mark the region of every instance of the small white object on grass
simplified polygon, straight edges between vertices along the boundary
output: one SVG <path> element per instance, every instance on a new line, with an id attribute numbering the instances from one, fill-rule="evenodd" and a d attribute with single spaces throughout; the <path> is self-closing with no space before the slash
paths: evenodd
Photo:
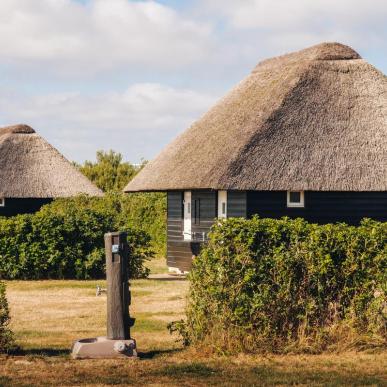
<path id="1" fill-rule="evenodd" d="M 96 296 L 100 296 L 102 293 L 106 293 L 107 291 L 107 290 L 103 288 L 99 285 L 97 285 L 96 290 Z"/>

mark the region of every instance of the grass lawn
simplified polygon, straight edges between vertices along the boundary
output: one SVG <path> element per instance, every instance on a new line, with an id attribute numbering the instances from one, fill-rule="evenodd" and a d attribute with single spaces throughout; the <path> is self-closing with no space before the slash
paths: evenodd
<path id="1" fill-rule="evenodd" d="M 105 335 L 106 295 L 95 297 L 96 284 L 104 285 L 104 281 L 9 281 L 7 290 L 12 316 L 12 328 L 23 351 L 19 354 L 10 356 L 0 356 L 0 385 L 72 385 L 154 385 L 185 386 L 208 385 L 303 385 L 307 386 L 336 385 L 387 385 L 387 355 L 383 353 L 352 353 L 315 355 L 261 356 L 243 355 L 235 357 L 216 357 L 190 349 L 183 349 L 167 331 L 166 326 L 168 322 L 182 318 L 188 282 L 184 280 L 153 279 L 132 281 L 132 298 L 131 315 L 137 319 L 131 335 L 137 340 L 140 360 L 71 360 L 69 352 L 73 339 Z M 155 262 L 152 269 L 162 266 L 160 262 Z"/>

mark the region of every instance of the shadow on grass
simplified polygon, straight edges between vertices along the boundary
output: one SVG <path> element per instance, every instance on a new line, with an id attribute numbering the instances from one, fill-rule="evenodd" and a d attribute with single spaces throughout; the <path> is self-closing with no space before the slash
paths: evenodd
<path id="1" fill-rule="evenodd" d="M 149 351 L 145 352 L 138 352 L 138 357 L 141 359 L 153 359 L 159 356 L 167 354 L 170 355 L 178 353 L 184 350 L 180 348 L 176 348 L 174 349 L 154 350 Z"/>
<path id="2" fill-rule="evenodd" d="M 12 379 L 6 376 L 0 376 L 0 387 L 2 387 L 9 386 L 11 383 Z"/>
<path id="3" fill-rule="evenodd" d="M 353 370 L 308 370 L 307 367 L 298 369 L 282 369 L 279 367 L 268 366 L 244 367 L 238 367 L 215 363 L 209 364 L 205 362 L 190 361 L 184 363 L 168 364 L 149 373 L 154 377 L 165 377 L 172 380 L 201 382 L 206 381 L 206 385 L 217 385 L 221 383 L 234 386 L 244 385 L 248 386 L 269 385 L 292 385 L 319 386 L 325 385 L 332 386 L 377 386 L 385 385 L 382 377 L 375 375 L 369 375 Z"/>
<path id="4" fill-rule="evenodd" d="M 31 348 L 25 349 L 19 348 L 10 352 L 9 354 L 15 356 L 22 356 L 43 357 L 62 357 L 70 355 L 71 351 L 70 349 L 66 349 L 44 348 Z"/>
<path id="5" fill-rule="evenodd" d="M 18 348 L 7 353 L 12 356 L 42 357 L 68 357 L 71 353 L 71 349 L 65 349 L 43 348 L 32 348 L 24 349 Z M 166 354 L 171 354 L 178 353 L 182 351 L 182 349 L 177 348 L 175 349 L 153 350 L 145 352 L 138 352 L 138 357 L 141 359 L 153 359 L 159 356 Z"/>
<path id="6" fill-rule="evenodd" d="M 369 385 L 378 386 L 383 384 L 382 378 L 376 375 L 369 375 L 353 370 L 308 370 L 307 367 L 304 369 L 282 370 L 277 367 L 263 366 L 257 366 L 245 373 L 252 379 L 256 378 L 270 384 L 275 385 L 286 383 L 290 385 L 302 384 L 303 385 L 311 385 L 350 386 L 364 386 Z"/>
<path id="7" fill-rule="evenodd" d="M 147 278 L 147 280 L 155 281 L 166 282 L 170 282 L 175 281 L 173 282 L 180 281 L 187 281 L 187 278 L 173 278 L 175 277 L 169 278 L 165 278 L 159 277 L 161 278 Z"/>
<path id="8" fill-rule="evenodd" d="M 147 280 L 160 281 L 165 281 L 163 282 L 172 281 L 187 281 L 187 277 L 185 276 L 172 276 L 164 274 L 162 275 L 154 274 L 156 275 L 150 275 L 147 279 Z"/>
<path id="9" fill-rule="evenodd" d="M 197 378 L 207 378 L 215 375 L 221 372 L 221 369 L 217 369 L 209 366 L 201 362 L 189 362 L 191 363 L 175 364 L 171 364 L 153 372 L 152 374 L 155 376 L 166 376 L 172 378 L 192 377 Z"/>

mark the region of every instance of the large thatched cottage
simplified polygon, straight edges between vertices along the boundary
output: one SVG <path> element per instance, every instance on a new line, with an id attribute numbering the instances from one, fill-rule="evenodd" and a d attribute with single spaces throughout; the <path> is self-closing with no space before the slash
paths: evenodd
<path id="1" fill-rule="evenodd" d="M 171 143 L 130 182 L 125 191 L 168 191 L 168 265 L 183 270 L 189 269 L 192 255 L 199 245 L 195 242 L 204 238 L 215 217 L 251 216 L 256 213 L 263 217 L 302 217 L 310 221 L 321 223 L 341 221 L 356 224 L 365 216 L 387 222 L 387 77 L 363 59 L 350 47 L 335 43 L 325 43 L 294 53 L 266 60 L 258 64 L 251 74 L 222 99 L 207 113 Z"/>
<path id="2" fill-rule="evenodd" d="M 29 213 L 37 211 L 40 207 L 55 198 L 72 196 L 83 193 L 93 196 L 99 196 L 103 193 L 83 175 L 53 147 L 49 144 L 30 127 L 25 124 L 0 128 L 0 216 L 9 216 L 22 213 Z"/>

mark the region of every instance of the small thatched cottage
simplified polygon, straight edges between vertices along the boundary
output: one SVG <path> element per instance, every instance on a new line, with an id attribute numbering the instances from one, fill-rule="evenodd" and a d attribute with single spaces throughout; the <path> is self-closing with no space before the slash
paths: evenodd
<path id="1" fill-rule="evenodd" d="M 251 74 L 222 99 L 205 115 L 171 143 L 130 182 L 124 191 L 168 191 L 168 265 L 183 270 L 189 269 L 192 255 L 199 245 L 194 241 L 204 238 L 215 217 L 249 217 L 256 213 L 262 217 L 302 217 L 312 222 L 323 223 L 341 221 L 356 225 L 364 216 L 387 222 L 387 77 L 364 60 L 350 47 L 336 43 L 325 43 L 294 53 L 266 60 L 258 64 Z"/>
<path id="2" fill-rule="evenodd" d="M 10 216 L 22 213 L 31 213 L 37 211 L 40 207 L 56 198 L 73 196 L 83 193 L 93 196 L 101 196 L 102 192 L 93 184 L 53 147 L 40 136 L 30 127 L 25 124 L 0 128 L 0 216 Z"/>

